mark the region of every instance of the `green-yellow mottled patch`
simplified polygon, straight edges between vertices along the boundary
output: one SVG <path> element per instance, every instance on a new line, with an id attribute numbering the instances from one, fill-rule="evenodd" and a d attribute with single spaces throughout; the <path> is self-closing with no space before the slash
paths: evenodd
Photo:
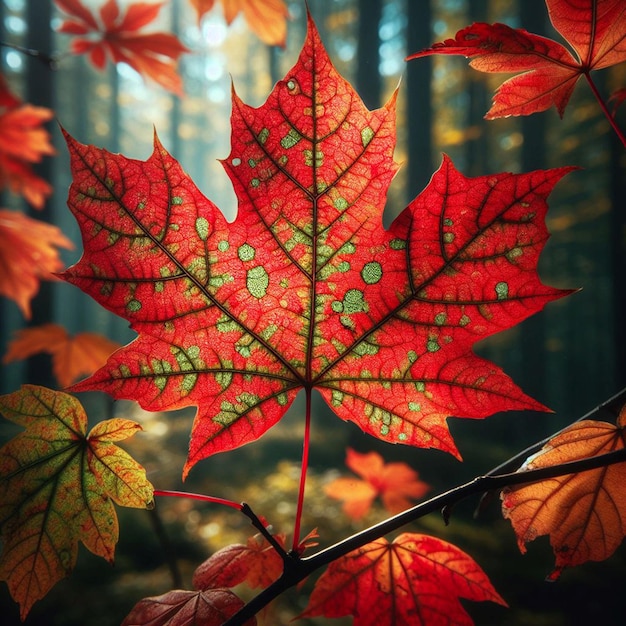
<path id="1" fill-rule="evenodd" d="M 247 271 L 246 285 L 249 292 L 255 298 L 259 299 L 265 296 L 269 285 L 269 275 L 263 266 L 255 266 Z"/>
<path id="2" fill-rule="evenodd" d="M 238 256 L 240 260 L 244 262 L 247 261 L 252 261 L 255 257 L 256 251 L 253 247 L 246 243 L 245 243 L 238 248 Z"/>
<path id="3" fill-rule="evenodd" d="M 366 146 L 370 143 L 374 136 L 374 132 L 372 128 L 368 126 L 367 126 L 361 130 L 361 135 L 362 143 L 363 147 L 368 147 Z"/>
<path id="4" fill-rule="evenodd" d="M 198 217 L 195 222 L 195 228 L 198 235 L 202 241 L 207 241 L 209 234 L 209 223 L 207 219 L 203 217 Z"/>
<path id="5" fill-rule="evenodd" d="M 374 261 L 365 264 L 361 271 L 361 276 L 363 280 L 366 284 L 375 284 L 379 282 L 383 275 L 382 265 L 378 262 Z"/>

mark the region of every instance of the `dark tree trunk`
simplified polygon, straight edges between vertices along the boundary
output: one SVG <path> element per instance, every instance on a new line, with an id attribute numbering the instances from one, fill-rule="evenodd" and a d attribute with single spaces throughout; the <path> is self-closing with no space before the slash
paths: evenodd
<path id="1" fill-rule="evenodd" d="M 381 77 L 379 71 L 379 54 L 380 44 L 379 29 L 382 12 L 382 0 L 360 0 L 359 7 L 357 40 L 358 44 L 357 64 L 355 86 L 357 91 L 367 107 L 372 110 L 381 106 Z"/>
<path id="2" fill-rule="evenodd" d="M 432 62 L 430 57 L 407 63 L 406 75 L 407 79 L 408 166 L 407 193 L 410 202 L 427 184 L 435 168 L 432 156 L 432 141 L 431 130 L 433 123 L 433 115 L 431 101 Z M 407 0 L 408 27 L 407 32 L 407 55 L 432 44 L 431 19 L 431 5 L 430 0 L 417 1 Z"/>

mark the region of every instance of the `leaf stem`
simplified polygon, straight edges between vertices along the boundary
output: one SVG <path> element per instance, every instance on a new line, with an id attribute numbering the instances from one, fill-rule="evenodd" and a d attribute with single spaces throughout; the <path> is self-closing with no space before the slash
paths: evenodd
<path id="1" fill-rule="evenodd" d="M 10 48 L 40 61 L 50 69 L 54 70 L 58 67 L 59 58 L 57 55 L 44 53 L 44 52 L 3 41 L 0 41 L 0 47 L 5 47 Z"/>
<path id="2" fill-rule="evenodd" d="M 607 118 L 613 129 L 624 147 L 626 148 L 626 137 L 617 124 L 614 117 L 610 112 L 602 96 L 596 86 L 589 72 L 585 72 L 584 74 L 587 81 L 606 118 Z"/>
<path id="3" fill-rule="evenodd" d="M 235 502 L 227 499 L 195 493 L 170 490 L 154 490 L 154 494 L 155 496 L 188 498 L 208 502 L 214 503 L 227 506 L 243 512 L 250 517 L 244 510 L 244 504 Z"/>
<path id="4" fill-rule="evenodd" d="M 300 539 L 301 522 L 303 511 L 305 486 L 309 455 L 310 441 L 311 411 L 311 401 L 312 391 L 311 387 L 306 387 L 305 427 L 303 445 L 300 480 L 296 514 L 294 526 L 292 550 L 297 553 Z"/>

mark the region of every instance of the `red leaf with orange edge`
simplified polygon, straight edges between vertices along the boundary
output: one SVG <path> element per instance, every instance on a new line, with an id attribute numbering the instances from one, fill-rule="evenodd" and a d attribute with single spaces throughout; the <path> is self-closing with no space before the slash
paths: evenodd
<path id="1" fill-rule="evenodd" d="M 104 69 L 107 55 L 115 63 L 125 62 L 140 74 L 150 78 L 165 88 L 182 96 L 182 81 L 175 68 L 179 56 L 189 50 L 174 35 L 167 33 L 139 33 L 138 31 L 155 19 L 164 3 L 152 3 L 138 2 L 128 5 L 125 12 L 121 12 L 116 0 L 108 0 L 101 6 L 97 17 L 78 0 L 55 0 L 58 7 L 70 16 L 59 28 L 59 32 L 77 36 L 70 47 L 73 54 L 88 54 L 91 63 L 98 69 Z"/>
<path id="2" fill-rule="evenodd" d="M 85 332 L 70 336 L 62 326 L 50 323 L 35 327 L 24 328 L 18 331 L 14 339 L 9 342 L 8 349 L 3 359 L 4 364 L 27 358 L 35 354 L 47 353 L 52 355 L 53 372 L 61 387 L 66 387 L 79 378 L 91 374 L 106 363 L 107 359 L 121 345 L 97 333 Z"/>
<path id="3" fill-rule="evenodd" d="M 160 596 L 145 598 L 138 602 L 124 620 L 121 626 L 188 626 L 198 624 L 204 626 L 221 626 L 245 604 L 230 589 L 210 589 L 205 591 L 191 591 L 177 590 L 168 592 Z M 251 618 L 242 626 L 255 626 L 256 618 Z"/>
<path id="4" fill-rule="evenodd" d="M 520 550 L 526 553 L 526 544 L 539 536 L 548 535 L 556 557 L 555 568 L 549 579 L 557 579 L 564 568 L 575 566 L 590 560 L 597 561 L 607 559 L 621 543 L 626 533 L 626 463 L 618 463 L 596 469 L 557 477 L 518 487 L 509 487 L 502 491 L 503 516 L 510 520 L 517 536 Z M 555 466 L 566 462 L 584 459 L 624 448 L 626 440 L 626 406 L 621 412 L 616 425 L 601 421 L 585 420 L 575 423 L 550 440 L 542 450 L 528 459 L 519 471 Z"/>
<path id="5" fill-rule="evenodd" d="M 238 14 L 242 13 L 248 25 L 265 44 L 284 47 L 286 42 L 286 21 L 289 16 L 289 12 L 284 0 L 221 0 L 227 24 L 231 24 Z M 216 5 L 217 0 L 190 0 L 191 5 L 196 9 L 199 20 Z"/>
<path id="6" fill-rule="evenodd" d="M 503 83 L 495 93 L 493 105 L 485 117 L 491 119 L 513 115 L 526 115 L 545 110 L 554 105 L 561 117 L 579 78 L 588 72 L 611 66 L 626 61 L 626 3 L 620 0 L 546 0 L 549 15 L 553 26 L 572 47 L 574 52 L 554 40 L 502 24 L 476 23 L 459 31 L 454 38 L 446 40 L 409 56 L 408 60 L 435 54 L 462 55 L 472 59 L 470 66 L 480 71 L 492 73 L 524 72 Z"/>
<path id="7" fill-rule="evenodd" d="M 418 478 L 418 473 L 405 463 L 401 462 L 384 463 L 383 458 L 376 452 L 362 454 L 347 448 L 346 466 L 363 478 L 363 480 L 341 477 L 324 486 L 324 491 L 329 497 L 342 500 L 344 512 L 353 519 L 359 519 L 368 513 L 375 498 L 380 496 L 385 507 L 392 514 L 398 513 L 412 506 L 412 500 L 419 498 L 429 490 L 429 486 Z"/>
<path id="8" fill-rule="evenodd" d="M 466 178 L 446 158 L 425 189 L 386 230 L 381 225 L 387 189 L 395 174 L 395 94 L 383 108 L 369 112 L 347 81 L 336 74 L 312 21 L 299 59 L 285 79 L 278 82 L 264 106 L 252 108 L 233 95 L 231 154 L 223 163 L 239 198 L 239 213 L 232 224 L 201 192 L 157 140 L 148 161 L 134 160 L 67 138 L 73 174 L 68 203 L 82 230 L 85 253 L 63 276 L 110 310 L 128 319 L 139 338 L 110 357 L 107 365 L 73 389 L 106 391 L 119 398 L 135 399 L 150 411 L 198 405 L 184 476 L 199 459 L 252 442 L 282 418 L 300 389 L 317 389 L 340 419 L 353 421 L 366 432 L 388 442 L 437 448 L 459 456 L 445 420 L 451 415 L 480 419 L 500 410 L 545 408 L 524 394 L 497 366 L 473 354 L 474 342 L 510 327 L 567 293 L 541 284 L 536 263 L 548 236 L 544 221 L 549 193 L 570 168 Z"/>
<path id="9" fill-rule="evenodd" d="M 31 316 L 30 302 L 39 289 L 40 280 L 54 280 L 53 272 L 61 271 L 63 265 L 58 253 L 58 248 L 73 249 L 73 244 L 57 227 L 34 219 L 20 213 L 0 209 L 0 295 L 13 299 L 27 319 Z"/>
<path id="10" fill-rule="evenodd" d="M 506 606 L 505 602 L 495 590 L 486 575 L 470 556 L 448 542 L 422 534 L 403 533 L 390 543 L 382 537 L 332 562 L 316 583 L 307 607 L 300 617 L 322 616 L 331 618 L 354 615 L 354 626 L 390 626 L 401 624 L 416 626 L 471 626 L 473 622 L 459 600 L 490 601 Z"/>

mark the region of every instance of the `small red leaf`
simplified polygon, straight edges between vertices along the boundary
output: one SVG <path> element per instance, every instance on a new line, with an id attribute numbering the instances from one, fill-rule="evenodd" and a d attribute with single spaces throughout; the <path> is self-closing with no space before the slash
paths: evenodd
<path id="1" fill-rule="evenodd" d="M 249 538 L 246 545 L 240 544 L 229 545 L 219 550 L 197 568 L 194 574 L 193 581 L 194 588 L 203 590 L 220 587 L 233 587 L 244 582 L 251 588 L 266 587 L 277 579 L 283 571 L 283 559 L 269 542 L 259 534 Z M 285 546 L 285 535 L 274 535 L 280 546 Z"/>
<path id="2" fill-rule="evenodd" d="M 243 602 L 231 591 L 227 589 L 212 589 L 205 591 L 189 591 L 177 590 L 155 597 L 146 598 L 138 602 L 122 623 L 122 626 L 189 626 L 195 624 L 205 626 L 222 626 L 227 619 L 231 617 L 243 606 Z M 252 626 L 256 625 L 256 619 L 252 618 L 242 626 Z"/>
<path id="3" fill-rule="evenodd" d="M 494 589 L 483 571 L 469 556 L 451 544 L 439 539 L 420 534 L 404 533 L 390 543 L 381 538 L 332 562 L 316 583 L 307 607 L 301 617 L 325 616 L 330 617 L 354 616 L 354 626 L 393 626 L 398 624 L 416 626 L 470 626 L 473 622 L 461 604 L 459 598 L 477 601 L 492 601 L 506 606 L 505 602 Z"/>

